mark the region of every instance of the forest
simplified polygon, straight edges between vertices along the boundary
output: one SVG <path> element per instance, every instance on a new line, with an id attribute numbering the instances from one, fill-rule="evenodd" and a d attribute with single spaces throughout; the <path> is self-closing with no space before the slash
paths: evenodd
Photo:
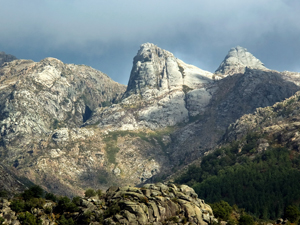
<path id="1" fill-rule="evenodd" d="M 188 184 L 194 188 L 199 197 L 207 202 L 213 203 L 222 200 L 232 205 L 236 205 L 240 208 L 244 208 L 248 212 L 257 218 L 262 219 L 275 219 L 283 216 L 288 206 L 299 208 L 300 192 L 300 155 L 298 151 L 288 149 L 277 144 L 272 145 L 266 150 L 262 152 L 257 152 L 256 145 L 257 141 L 261 136 L 256 133 L 247 134 L 245 145 L 239 149 L 240 142 L 234 142 L 229 145 L 219 148 L 202 159 L 200 166 L 190 166 L 186 172 L 176 179 L 176 182 Z"/>

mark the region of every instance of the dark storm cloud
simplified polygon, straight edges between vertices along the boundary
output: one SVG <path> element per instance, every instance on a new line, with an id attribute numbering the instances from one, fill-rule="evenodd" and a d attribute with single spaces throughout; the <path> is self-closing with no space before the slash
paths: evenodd
<path id="1" fill-rule="evenodd" d="M 28 58 L 38 61 L 48 56 L 55 57 L 66 63 L 84 64 L 89 65 L 106 73 L 115 80 L 126 84 L 128 80 L 133 58 L 142 43 L 151 42 L 169 51 L 186 62 L 213 72 L 225 56 L 230 48 L 239 45 L 245 47 L 268 67 L 274 69 L 299 71 L 300 48 L 299 3 L 295 0 L 250 0 L 246 1 L 236 0 L 216 0 L 206 1 L 194 0 L 186 1 L 176 0 L 152 1 L 130 0 L 126 1 L 122 0 L 103 1 L 89 0 L 85 1 L 79 0 L 33 0 L 29 1 L 13 0 L 8 1 L 0 0 L 1 5 L 0 12 L 0 50 L 15 55 L 19 58 Z"/>

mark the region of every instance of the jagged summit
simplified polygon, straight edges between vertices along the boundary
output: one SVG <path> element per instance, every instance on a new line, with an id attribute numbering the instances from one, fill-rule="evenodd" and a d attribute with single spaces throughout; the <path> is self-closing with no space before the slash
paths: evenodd
<path id="1" fill-rule="evenodd" d="M 132 94 L 142 94 L 149 91 L 162 94 L 162 93 L 180 89 L 185 85 L 191 88 L 198 87 L 204 84 L 212 81 L 212 73 L 200 69 L 194 66 L 189 65 L 178 59 L 170 52 L 162 49 L 151 43 L 146 43 L 141 45 L 139 50 L 133 61 L 133 65 L 125 97 L 127 97 Z"/>
<path id="2" fill-rule="evenodd" d="M 227 55 L 223 61 L 215 72 L 215 74 L 227 75 L 231 75 L 237 73 L 244 73 L 246 67 L 248 67 L 254 69 L 259 69 L 263 70 L 267 69 L 262 62 L 250 53 L 247 49 L 240 46 L 236 46 L 238 47 L 231 48 Z"/>

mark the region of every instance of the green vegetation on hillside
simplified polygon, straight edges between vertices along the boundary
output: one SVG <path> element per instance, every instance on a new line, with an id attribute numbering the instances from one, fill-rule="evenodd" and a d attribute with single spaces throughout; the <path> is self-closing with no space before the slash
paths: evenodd
<path id="1" fill-rule="evenodd" d="M 283 216 L 285 208 L 294 203 L 299 205 L 300 195 L 300 156 L 299 152 L 290 150 L 286 148 L 275 144 L 262 153 L 257 153 L 256 145 L 257 141 L 260 137 L 257 133 L 247 135 L 244 145 L 240 148 L 238 142 L 234 142 L 228 146 L 220 148 L 203 158 L 200 166 L 190 166 L 187 171 L 175 181 L 179 183 L 185 183 L 193 187 L 200 198 L 204 199 L 208 202 L 216 202 L 223 200 L 227 202 L 231 205 L 235 204 L 259 218 L 266 219 L 275 219 Z"/>
<path id="2" fill-rule="evenodd" d="M 120 150 L 118 146 L 117 147 L 117 142 L 119 137 L 126 137 L 124 136 L 136 137 L 153 145 L 154 146 L 159 145 L 164 152 L 168 148 L 168 144 L 164 143 L 163 138 L 164 135 L 168 135 L 174 131 L 176 129 L 173 127 L 166 127 L 166 128 L 152 132 L 145 132 L 123 131 L 114 131 L 107 134 L 103 140 L 106 144 L 105 150 L 106 150 L 108 161 L 110 163 L 116 163 L 116 155 L 119 151 Z"/>

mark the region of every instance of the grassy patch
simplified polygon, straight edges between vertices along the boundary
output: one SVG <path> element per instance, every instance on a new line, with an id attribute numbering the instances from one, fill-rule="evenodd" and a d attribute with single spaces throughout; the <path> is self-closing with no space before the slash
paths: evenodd
<path id="1" fill-rule="evenodd" d="M 118 131 L 110 132 L 103 140 L 106 144 L 106 145 L 105 149 L 107 153 L 108 161 L 111 163 L 116 163 L 116 155 L 119 151 L 120 150 L 117 146 L 117 141 L 118 137 L 123 137 L 127 136 L 140 138 L 142 140 L 152 144 L 154 146 L 158 145 L 157 144 L 161 146 L 162 150 L 167 150 L 165 149 L 169 146 L 163 142 L 163 137 L 164 135 L 168 135 L 173 132 L 174 132 L 175 128 L 176 127 L 168 127 L 166 128 L 158 131 L 144 132 L 122 131 Z"/>

